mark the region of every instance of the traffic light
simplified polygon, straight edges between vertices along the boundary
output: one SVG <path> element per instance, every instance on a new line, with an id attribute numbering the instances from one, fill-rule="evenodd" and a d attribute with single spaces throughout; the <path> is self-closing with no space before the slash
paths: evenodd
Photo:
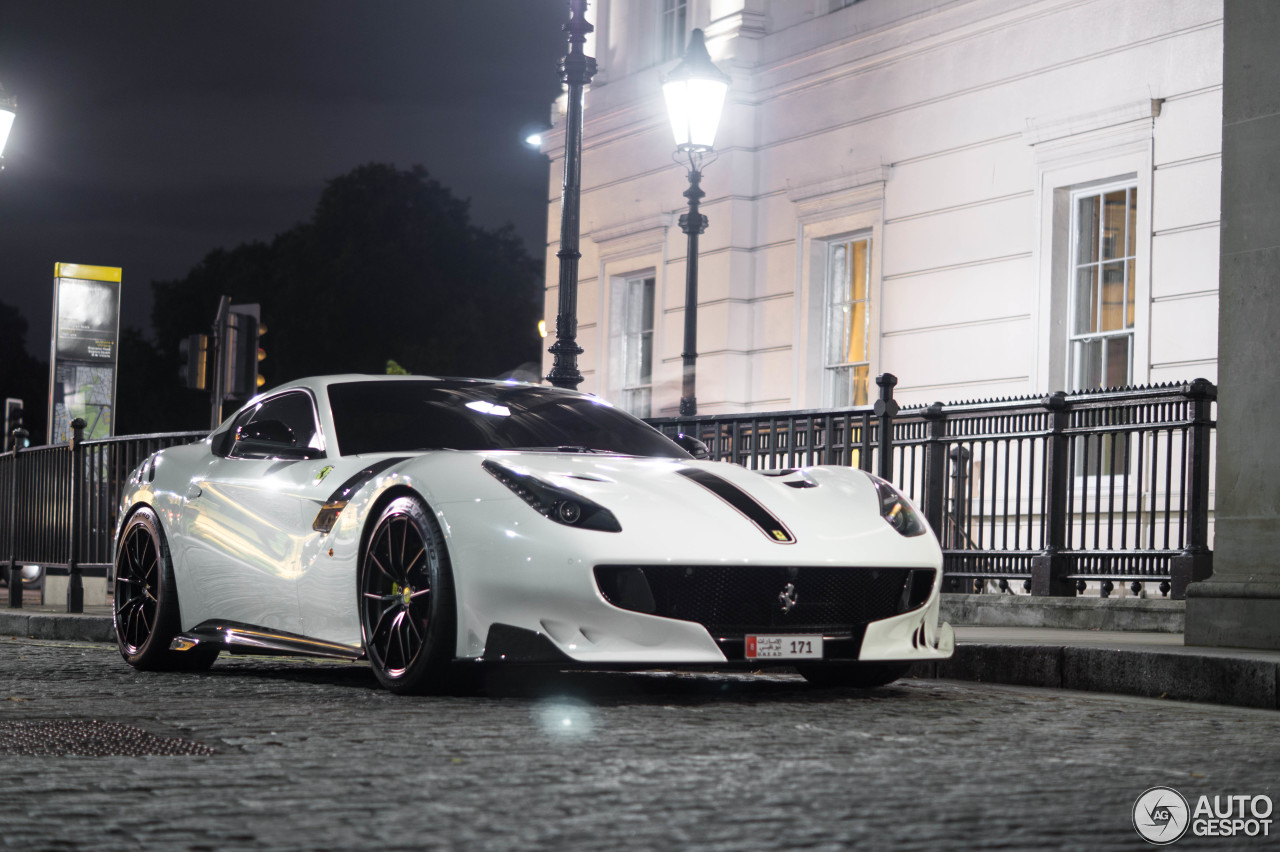
<path id="1" fill-rule="evenodd" d="M 12 450 L 12 431 L 23 426 L 23 400 L 15 398 L 5 398 L 4 429 L 3 438 L 0 442 L 0 446 L 6 451 Z"/>
<path id="2" fill-rule="evenodd" d="M 261 369 L 259 366 L 256 376 L 256 389 L 260 390 L 266 385 L 266 379 L 261 373 Z M 266 350 L 259 345 L 257 349 L 256 358 L 259 363 L 266 359 Z M 258 338 L 260 344 L 261 338 L 267 331 L 266 325 L 259 320 L 258 325 Z"/>
<path id="3" fill-rule="evenodd" d="M 265 352 L 258 346 L 260 335 L 264 329 L 260 322 L 260 306 L 256 304 L 231 305 L 227 336 L 226 381 L 226 396 L 236 398 L 247 398 L 256 394 L 265 383 L 265 379 L 258 373 L 258 363 L 265 358 Z"/>
<path id="4" fill-rule="evenodd" d="M 209 336 L 204 334 L 194 334 L 187 337 L 179 343 L 180 358 L 183 364 L 182 368 L 184 383 L 188 388 L 199 390 L 209 390 L 209 384 Z"/>

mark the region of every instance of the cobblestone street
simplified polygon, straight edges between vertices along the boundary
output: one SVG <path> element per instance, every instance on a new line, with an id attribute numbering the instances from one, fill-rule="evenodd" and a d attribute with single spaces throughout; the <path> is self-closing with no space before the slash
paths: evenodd
<path id="1" fill-rule="evenodd" d="M 1166 784 L 1186 795 L 1264 794 L 1279 799 L 1280 713 L 1173 702 L 915 679 L 872 692 L 815 690 L 792 675 L 525 673 L 505 676 L 474 697 L 400 698 L 379 690 L 363 665 L 225 656 L 204 675 L 135 673 L 105 645 L 1 640 L 0 732 L 10 732 L 0 759 L 0 847 L 26 850 L 449 849 L 732 849 L 1147 848 L 1130 825 L 1130 806 L 1147 787 Z M 104 721 L 196 745 L 189 754 L 98 757 L 18 754 L 12 744 L 15 723 Z M 1267 848 L 1275 839 L 1197 839 L 1187 835 L 1175 848 Z"/>

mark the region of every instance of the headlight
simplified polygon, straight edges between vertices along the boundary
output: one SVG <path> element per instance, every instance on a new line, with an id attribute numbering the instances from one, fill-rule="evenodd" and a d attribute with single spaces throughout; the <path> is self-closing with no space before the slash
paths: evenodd
<path id="1" fill-rule="evenodd" d="M 888 482 L 877 477 L 872 477 L 880 503 L 880 513 L 883 519 L 900 534 L 906 537 L 918 536 L 927 532 L 927 527 L 923 520 L 907 500 L 897 489 Z"/>
<path id="2" fill-rule="evenodd" d="M 608 509 L 567 489 L 548 483 L 529 474 L 518 472 L 492 460 L 484 460 L 482 467 L 539 513 L 551 520 L 570 527 L 620 533 L 621 527 L 615 516 Z"/>

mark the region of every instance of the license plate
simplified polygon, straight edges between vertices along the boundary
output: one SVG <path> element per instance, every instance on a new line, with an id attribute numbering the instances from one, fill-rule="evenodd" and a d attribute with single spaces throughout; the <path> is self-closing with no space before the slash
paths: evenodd
<path id="1" fill-rule="evenodd" d="M 750 659 L 823 659 L 823 638 L 819 635 L 746 635 L 745 640 L 745 658 Z"/>

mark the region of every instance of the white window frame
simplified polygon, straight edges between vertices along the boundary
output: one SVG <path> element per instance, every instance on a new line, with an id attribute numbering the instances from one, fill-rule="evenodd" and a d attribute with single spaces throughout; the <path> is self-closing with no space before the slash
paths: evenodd
<path id="1" fill-rule="evenodd" d="M 1130 224 L 1137 231 L 1137 216 L 1125 216 L 1123 240 L 1125 244 L 1125 254 L 1104 261 L 1099 250 L 1098 260 L 1081 264 L 1079 239 L 1081 230 L 1079 215 L 1081 199 L 1104 196 L 1119 190 L 1126 190 L 1126 215 L 1130 210 L 1128 192 L 1137 196 L 1133 203 L 1135 215 L 1142 202 L 1136 178 L 1073 189 L 1069 194 L 1070 212 L 1070 242 L 1066 258 L 1068 295 L 1066 320 L 1067 372 L 1068 390 L 1087 390 L 1100 386 L 1084 383 L 1081 379 L 1082 364 L 1078 362 L 1079 343 L 1102 339 L 1101 386 L 1109 386 L 1106 380 L 1108 352 L 1104 341 L 1127 336 L 1125 377 L 1119 386 L 1133 385 L 1135 342 L 1137 321 L 1136 286 L 1139 234 L 1129 234 Z M 1102 287 L 1101 274 L 1103 267 L 1110 263 L 1121 263 L 1124 273 L 1122 290 L 1125 295 L 1125 312 L 1133 311 L 1133 321 L 1122 328 L 1089 332 L 1077 332 L 1074 326 L 1080 306 L 1077 301 L 1079 297 L 1078 275 L 1082 268 L 1092 266 L 1098 269 L 1097 288 Z M 1099 328 L 1102 308 L 1100 291 L 1098 295 Z M 1127 305 L 1131 288 L 1134 292 L 1134 305 Z M 1098 227 L 1098 240 L 1103 239 L 1102 228 Z M 1131 245 L 1133 254 L 1127 253 Z"/>
<path id="2" fill-rule="evenodd" d="M 642 418 L 654 416 L 655 404 L 654 388 L 657 360 L 658 290 L 658 282 L 655 269 L 613 277 L 610 298 L 610 346 L 611 354 L 610 377 L 611 395 L 618 406 L 629 413 Z M 632 329 L 633 309 L 631 294 L 634 287 L 644 287 L 648 281 L 648 289 L 650 323 L 648 328 Z M 632 366 L 643 359 L 646 342 L 648 347 L 649 371 L 648 382 L 631 381 Z"/>
<path id="3" fill-rule="evenodd" d="M 1150 353 L 1153 168 L 1153 127 L 1159 113 L 1158 102 L 1146 100 L 1079 116 L 1029 119 L 1022 138 L 1032 147 L 1036 171 L 1037 215 L 1035 325 L 1037 331 L 1030 375 L 1034 378 L 1030 390 L 1038 393 L 1071 389 L 1068 340 L 1071 320 L 1070 297 L 1074 247 L 1072 201 L 1074 193 L 1117 184 L 1137 186 L 1135 308 L 1130 375 L 1131 384 L 1146 384 L 1150 376 Z"/>
<path id="4" fill-rule="evenodd" d="M 665 62 L 678 59 L 683 55 L 687 38 L 689 15 L 689 0 L 663 0 L 658 7 L 658 44 L 659 62 Z"/>
<path id="5" fill-rule="evenodd" d="M 826 242 L 825 282 L 823 292 L 822 407 L 841 407 L 858 404 L 856 389 L 849 401 L 837 399 L 835 375 L 837 371 L 860 366 L 866 367 L 864 398 L 860 404 L 869 404 L 872 398 L 870 369 L 872 346 L 871 328 L 872 296 L 872 279 L 871 274 L 874 245 L 871 232 L 866 230 L 858 233 Z M 865 283 L 863 299 L 851 299 L 841 305 L 852 305 L 860 302 L 864 305 L 863 320 L 863 330 L 865 349 L 864 358 L 857 361 L 834 363 L 830 360 L 833 344 L 832 336 L 833 330 L 832 313 L 836 306 L 832 291 L 836 288 L 834 256 L 840 247 L 849 248 L 846 264 L 852 264 L 853 246 L 857 243 L 866 243 L 866 249 L 863 260 Z"/>
<path id="6" fill-rule="evenodd" d="M 796 241 L 798 251 L 794 298 L 797 308 L 794 313 L 792 408 L 817 408 L 825 406 L 824 383 L 826 346 L 825 315 L 830 244 L 863 236 L 870 237 L 868 340 L 869 377 L 876 376 L 880 360 L 880 310 L 882 291 L 882 275 L 884 191 L 890 168 L 885 165 L 856 171 L 844 177 L 790 188 L 787 194 L 794 207 L 797 222 Z"/>

